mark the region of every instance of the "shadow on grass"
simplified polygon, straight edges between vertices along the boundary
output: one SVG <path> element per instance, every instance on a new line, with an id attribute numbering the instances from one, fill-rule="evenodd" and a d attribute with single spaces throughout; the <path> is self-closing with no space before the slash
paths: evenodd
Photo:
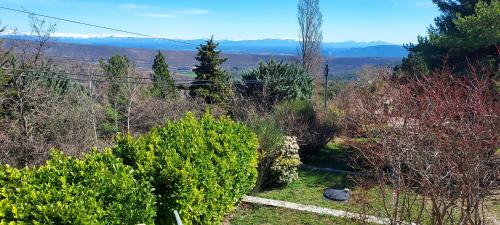
<path id="1" fill-rule="evenodd" d="M 330 168 L 340 170 L 351 171 L 355 171 L 351 166 L 351 156 L 353 155 L 353 151 L 350 147 L 343 144 L 343 140 L 337 138 L 332 141 L 322 148 L 303 158 L 302 162 L 307 165 L 322 168 Z"/>
<path id="2" fill-rule="evenodd" d="M 299 172 L 300 179 L 298 183 L 306 187 L 316 187 L 321 186 L 327 188 L 333 188 L 337 189 L 352 188 L 354 184 L 351 180 L 349 176 L 344 174 L 339 174 L 320 172 L 312 170 L 305 169 L 301 169 Z M 288 186 L 292 186 L 295 184 L 293 183 Z"/>

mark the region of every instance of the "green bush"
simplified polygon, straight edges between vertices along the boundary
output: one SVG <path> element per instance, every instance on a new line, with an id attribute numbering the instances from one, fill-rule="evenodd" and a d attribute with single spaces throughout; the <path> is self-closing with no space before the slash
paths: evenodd
<path id="1" fill-rule="evenodd" d="M 251 118 L 247 123 L 248 127 L 256 133 L 259 141 L 259 159 L 258 170 L 259 172 L 256 185 L 253 191 L 257 192 L 265 189 L 285 186 L 294 180 L 298 177 L 297 169 L 300 164 L 299 150 L 299 146 L 295 137 L 286 137 L 283 131 L 280 127 L 278 123 L 272 115 L 266 115 Z"/>
<path id="2" fill-rule="evenodd" d="M 311 101 L 303 100 L 292 100 L 290 101 L 285 101 L 279 104 L 273 109 L 273 113 L 275 117 L 280 117 L 293 116 L 302 118 L 305 122 L 310 123 L 314 122 L 316 118 L 316 113 L 313 105 Z"/>
<path id="3" fill-rule="evenodd" d="M 278 124 L 273 117 L 269 116 L 258 116 L 250 119 L 246 122 L 247 126 L 255 132 L 258 138 L 259 142 L 259 152 L 258 175 L 257 181 L 254 190 L 256 192 L 269 187 L 277 186 L 272 177 L 272 172 L 271 168 L 273 164 L 277 158 L 280 154 L 280 150 L 284 143 L 284 134 Z"/>
<path id="4" fill-rule="evenodd" d="M 189 112 L 185 117 L 176 122 L 167 122 L 165 126 L 153 129 L 150 133 L 140 137 L 122 136 L 118 137 L 115 143 L 114 154 L 124 159 L 124 162 L 136 168 L 138 177 L 149 179 L 155 188 L 158 210 L 157 224 L 170 224 L 174 222 L 173 211 L 178 209 L 184 224 L 221 224 L 225 214 L 231 211 L 244 194 L 250 191 L 255 183 L 257 175 L 257 138 L 248 128 L 225 117 L 217 120 L 207 113 L 198 120 Z"/>
<path id="5" fill-rule="evenodd" d="M 7 166 L 0 166 L 0 224 L 136 224 L 143 223 L 152 224 L 155 216 L 155 198 L 148 183 L 139 181 L 134 178 L 132 168 L 123 165 L 121 161 L 112 155 L 109 149 L 102 153 L 94 152 L 85 156 L 83 160 L 68 157 L 56 152 L 52 154 L 52 159 L 48 161 L 46 165 L 33 168 L 17 169 Z"/>
<path id="6" fill-rule="evenodd" d="M 277 122 L 280 128 L 284 131 L 285 135 L 297 137 L 298 140 L 301 147 L 308 145 L 313 140 L 313 136 L 316 135 L 316 131 L 312 129 L 314 124 L 316 120 L 316 112 L 314 107 L 311 101 L 296 100 L 294 101 L 285 101 L 275 106 L 272 112 L 273 119 Z"/>
<path id="7" fill-rule="evenodd" d="M 284 62 L 282 61 L 278 62 L 272 58 L 268 63 L 260 62 L 256 68 L 244 72 L 242 75 L 243 82 L 246 87 L 245 94 L 246 96 L 255 98 L 271 104 L 285 100 L 309 100 L 313 93 L 314 84 L 313 83 L 313 78 L 298 65 Z"/>
<path id="8" fill-rule="evenodd" d="M 300 151 L 302 158 L 307 157 L 328 143 L 337 131 L 339 113 L 342 113 L 332 103 L 325 109 L 323 105 L 317 105 L 310 101 L 305 101 L 295 100 L 293 101 L 285 101 L 277 105 L 273 110 L 273 114 L 274 120 L 278 123 L 280 128 L 284 131 L 286 135 L 296 137 L 300 146 Z"/>

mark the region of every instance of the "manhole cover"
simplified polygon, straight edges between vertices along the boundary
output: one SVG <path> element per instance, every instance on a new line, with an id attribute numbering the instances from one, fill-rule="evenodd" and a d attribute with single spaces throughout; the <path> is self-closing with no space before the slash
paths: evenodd
<path id="1" fill-rule="evenodd" d="M 350 196 L 350 191 L 349 189 L 345 189 L 341 190 L 335 189 L 329 188 L 331 189 L 327 189 L 324 193 L 324 197 L 330 200 L 337 201 L 345 201 L 349 200 Z"/>

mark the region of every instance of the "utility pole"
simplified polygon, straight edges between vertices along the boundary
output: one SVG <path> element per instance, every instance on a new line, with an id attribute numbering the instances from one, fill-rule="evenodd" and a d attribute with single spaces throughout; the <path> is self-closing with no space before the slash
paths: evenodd
<path id="1" fill-rule="evenodd" d="M 325 64 L 325 68 L 324 72 L 325 80 L 324 101 L 324 106 L 326 110 L 327 107 L 327 98 L 328 84 L 329 68 L 328 64 Z"/>

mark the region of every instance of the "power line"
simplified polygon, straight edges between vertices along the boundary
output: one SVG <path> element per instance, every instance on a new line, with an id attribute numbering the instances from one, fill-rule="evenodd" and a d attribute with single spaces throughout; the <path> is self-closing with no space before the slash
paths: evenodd
<path id="1" fill-rule="evenodd" d="M 0 67 L 0 69 L 11 71 L 26 72 L 47 74 L 51 74 L 54 76 L 33 75 L 29 75 L 21 74 L 15 76 L 22 77 L 45 78 L 65 80 L 70 80 L 82 82 L 90 82 L 88 81 L 107 83 L 114 82 L 118 83 L 139 84 L 151 84 L 151 82 L 140 82 L 137 80 L 150 81 L 156 81 L 152 78 L 142 77 L 137 77 L 125 76 L 120 78 L 120 80 L 98 79 L 93 79 L 94 77 L 101 78 L 109 78 L 109 76 L 101 74 L 80 73 L 61 71 L 56 71 L 33 69 L 26 69 L 12 68 Z M 219 81 L 207 80 L 197 80 L 177 79 L 173 79 L 174 83 L 180 85 L 185 85 L 198 86 L 218 84 L 234 83 L 240 81 L 238 80 Z M 242 84 L 260 84 L 264 82 L 281 81 L 286 81 L 286 79 L 266 79 L 265 81 L 257 80 L 241 80 Z M 89 78 L 84 78 L 72 77 L 72 75 L 84 76 Z"/>
<path id="2" fill-rule="evenodd" d="M 33 69 L 11 68 L 3 67 L 2 69 L 10 71 L 30 72 L 35 73 L 55 74 L 64 75 L 72 75 L 90 77 L 105 78 L 109 78 L 109 76 L 105 74 L 91 73 L 74 72 L 58 70 L 47 70 Z M 153 78 L 148 77 L 128 76 L 123 76 L 122 79 L 142 80 L 149 81 L 155 81 L 155 79 Z M 195 79 L 174 79 L 175 82 L 186 82 L 195 81 Z M 197 80 L 202 82 L 205 81 L 211 81 L 209 80 Z"/>
<path id="3" fill-rule="evenodd" d="M 74 77 L 66 76 L 66 74 L 60 73 L 53 73 L 52 72 L 53 76 L 39 75 L 33 75 L 21 74 L 14 76 L 16 77 L 37 78 L 43 78 L 57 80 L 65 81 L 70 80 L 68 81 L 86 82 L 90 82 L 107 83 L 111 82 L 115 83 L 130 84 L 150 84 L 148 83 L 132 81 L 111 81 L 107 80 L 91 79 L 78 78 Z"/>
<path id="4" fill-rule="evenodd" d="M 73 75 L 86 77 L 93 78 L 91 77 L 104 78 L 109 78 L 109 76 L 104 74 L 97 74 L 89 73 L 75 72 L 52 70 L 29 69 L 13 68 L 3 67 L 0 69 L 11 71 L 25 72 L 38 73 L 60 75 L 69 76 Z M 185 79 L 172 79 L 177 84 L 196 84 L 225 83 L 229 83 L 236 82 L 239 80 L 219 81 L 207 80 Z M 261 80 L 242 80 L 243 83 L 248 84 L 259 84 L 263 82 L 281 81 L 285 81 L 288 79 L 266 79 L 265 81 Z M 143 77 L 125 76 L 120 79 L 131 80 L 156 81 L 154 78 L 148 77 Z M 96 80 L 94 81 L 107 82 L 111 82 L 108 80 Z M 78 78 L 74 79 L 82 79 L 88 81 L 88 79 Z M 141 83 L 144 84 L 151 84 L 149 83 Z"/>
<path id="5" fill-rule="evenodd" d="M 104 74 L 100 73 L 88 73 L 71 71 L 57 70 L 59 69 L 51 70 L 29 69 L 25 68 L 23 69 L 17 68 L 1 67 L 1 69 L 13 71 L 29 72 L 48 73 L 54 73 L 68 75 L 84 76 L 89 77 L 94 77 L 109 78 L 109 75 Z M 178 82 L 189 82 L 191 83 L 196 82 L 200 83 L 207 82 L 215 82 L 211 80 L 198 80 L 193 78 L 191 79 L 173 79 L 173 81 Z M 126 79 L 130 79 L 150 81 L 155 81 L 155 79 L 150 77 L 126 76 L 120 78 Z M 242 80 L 240 81 L 248 84 L 264 82 L 259 80 Z M 281 81 L 286 81 L 287 79 L 280 78 L 282 79 L 265 79 L 266 82 Z M 227 82 L 234 82 L 239 80 L 234 79 Z M 224 81 L 216 82 L 217 83 L 224 83 Z M 55 57 L 64 58 L 66 57 L 56 56 Z M 77 58 L 73 60 L 78 61 Z"/>
<path id="6" fill-rule="evenodd" d="M 10 11 L 27 14 L 29 15 L 33 15 L 46 18 L 72 23 L 96 28 L 114 31 L 122 33 L 128 34 L 145 37 L 156 39 L 164 40 L 188 45 L 197 46 L 199 45 L 195 44 L 188 42 L 172 39 L 155 36 L 136 32 L 128 31 L 121 29 L 114 28 L 106 26 L 97 25 L 84 22 L 77 21 L 68 19 L 51 16 L 37 13 L 29 12 L 29 11 L 10 8 L 8 7 L 0 6 L 0 9 L 8 10 Z"/>

